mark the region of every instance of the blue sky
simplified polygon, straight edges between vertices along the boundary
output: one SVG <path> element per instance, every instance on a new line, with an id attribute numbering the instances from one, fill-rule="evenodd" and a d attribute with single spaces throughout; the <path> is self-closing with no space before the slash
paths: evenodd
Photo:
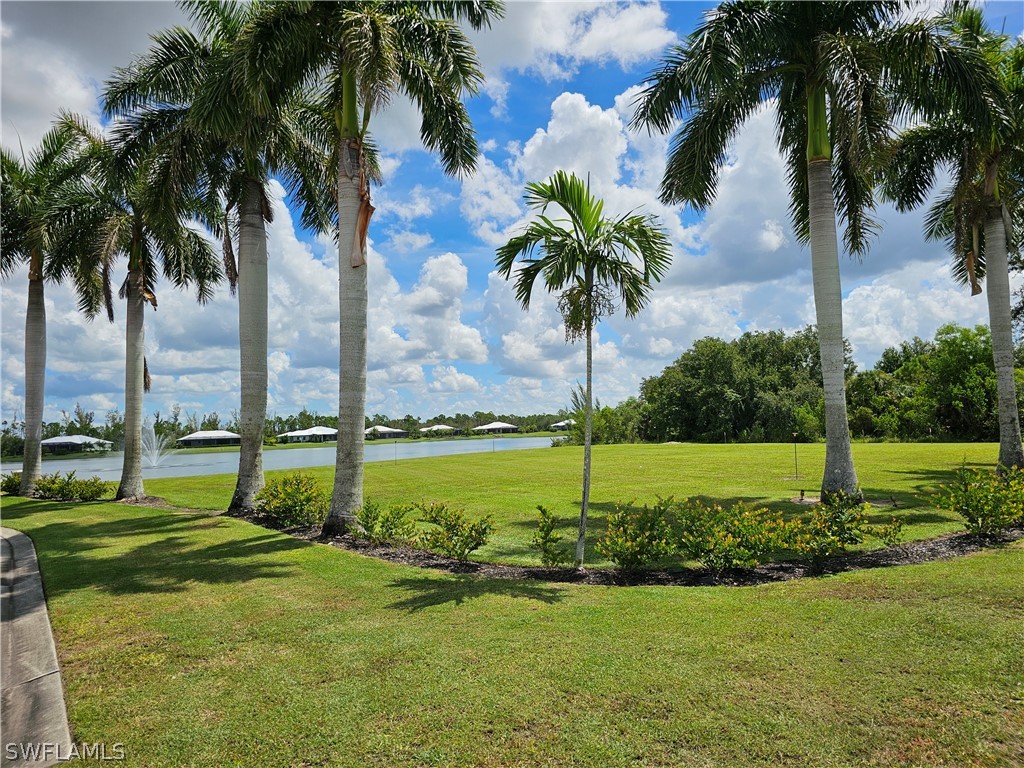
<path id="1" fill-rule="evenodd" d="M 398 100 L 370 124 L 384 156 L 385 183 L 374 191 L 375 216 L 371 227 L 368 412 L 420 416 L 478 410 L 526 413 L 565 408 L 572 384 L 583 377 L 583 346 L 566 345 L 554 299 L 540 296 L 525 314 L 494 269 L 494 249 L 528 220 L 521 198 L 523 185 L 561 168 L 587 174 L 612 214 L 640 208 L 660 216 L 674 242 L 674 265 L 643 313 L 633 322 L 618 315 L 600 325 L 595 354 L 595 394 L 609 404 L 635 394 L 642 378 L 659 372 L 697 339 L 709 335 L 731 338 L 746 330 L 797 329 L 813 321 L 808 252 L 796 243 L 789 225 L 782 164 L 773 144 L 771 111 L 756 115 L 738 136 L 714 206 L 701 216 L 656 201 L 668 137 L 630 133 L 627 128 L 638 86 L 669 44 L 687 34 L 709 3 L 512 3 L 504 21 L 473 37 L 488 79 L 483 92 L 468 104 L 483 149 L 476 172 L 461 179 L 446 179 L 432 156 L 418 148 L 418 122 L 410 105 Z M 98 119 L 98 91 L 111 69 L 145 48 L 148 33 L 183 20 L 168 3 L 5 3 L 1 4 L 3 144 L 31 146 L 61 107 Z M 334 412 L 337 404 L 337 257 L 327 241 L 299 230 L 278 185 L 271 239 L 270 413 Z M 930 337 L 942 322 L 985 323 L 985 302 L 952 283 L 941 246 L 922 242 L 920 214 L 900 215 L 883 207 L 884 230 L 863 261 L 843 259 L 846 330 L 860 365 L 871 365 L 885 347 L 913 335 Z M 238 405 L 237 306 L 224 287 L 206 308 L 168 288 L 159 292 L 160 310 L 147 313 L 147 356 L 155 379 L 146 410 L 215 410 L 225 417 Z M 123 305 L 115 325 L 81 319 L 66 288 L 48 288 L 48 420 L 78 403 L 100 412 L 123 406 Z M 2 415 L 7 420 L 22 413 L 25 275 L 20 272 L 2 286 Z M 1024 32 L 1024 10 L 1019 2 L 988 3 L 985 14 L 1012 34 Z"/>

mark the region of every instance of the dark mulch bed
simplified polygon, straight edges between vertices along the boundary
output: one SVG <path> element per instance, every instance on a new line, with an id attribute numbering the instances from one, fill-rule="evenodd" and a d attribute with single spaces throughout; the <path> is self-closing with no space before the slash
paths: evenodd
<path id="1" fill-rule="evenodd" d="M 688 568 L 654 569 L 626 573 L 610 568 L 575 569 L 569 568 L 551 568 L 493 563 L 463 562 L 428 551 L 404 546 L 377 545 L 351 536 L 322 537 L 317 527 L 284 528 L 285 533 L 310 541 L 316 541 L 390 562 L 476 577 L 614 586 L 659 585 L 674 586 L 749 586 L 857 570 L 915 564 L 958 557 L 1007 544 L 1024 538 L 1024 529 L 1014 528 L 994 536 L 982 537 L 963 532 L 944 535 L 931 539 L 915 541 L 883 549 L 832 557 L 816 568 L 805 561 L 783 561 L 762 565 L 750 570 L 734 570 L 716 577 L 708 571 Z M 255 514 L 243 514 L 236 517 L 270 528 L 267 520 Z"/>

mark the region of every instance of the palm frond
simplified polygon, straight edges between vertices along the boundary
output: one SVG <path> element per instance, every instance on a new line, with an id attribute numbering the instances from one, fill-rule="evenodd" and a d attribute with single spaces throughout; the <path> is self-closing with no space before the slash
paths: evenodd
<path id="1" fill-rule="evenodd" d="M 142 106 L 150 104 L 179 104 L 189 98 L 202 74 L 204 62 L 211 57 L 210 47 L 185 28 L 175 27 L 152 35 L 153 43 L 148 52 L 125 67 L 117 68 L 105 85 L 103 97 L 104 112 L 109 116 L 119 116 L 128 114 Z"/>
<path id="2" fill-rule="evenodd" d="M 490 28 L 493 21 L 502 19 L 504 15 L 504 3 L 500 0 L 425 0 L 417 4 L 421 12 L 432 17 L 457 20 L 465 20 L 475 29 Z"/>
<path id="3" fill-rule="evenodd" d="M 680 131 L 675 134 L 670 142 L 668 158 L 660 190 L 660 198 L 667 203 L 688 203 L 698 210 L 705 210 L 713 201 L 717 191 L 718 175 L 725 162 L 728 148 L 744 122 L 761 104 L 759 84 L 739 84 L 734 90 L 717 94 L 702 102 L 699 110 L 690 116 Z"/>

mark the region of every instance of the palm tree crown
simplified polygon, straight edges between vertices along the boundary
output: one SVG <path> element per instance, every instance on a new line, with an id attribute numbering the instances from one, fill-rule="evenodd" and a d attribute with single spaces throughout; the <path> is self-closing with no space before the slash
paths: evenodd
<path id="1" fill-rule="evenodd" d="M 666 132 L 682 125 L 672 138 L 660 197 L 668 203 L 687 203 L 702 211 L 715 200 L 719 170 L 725 165 L 728 147 L 745 121 L 766 104 L 776 107 L 776 140 L 786 162 L 794 229 L 804 243 L 809 237 L 807 162 L 818 157 L 833 159 L 833 185 L 848 251 L 862 254 L 867 248 L 876 222 L 867 214 L 875 205 L 871 157 L 891 132 L 893 118 L 915 113 L 940 114 L 952 104 L 969 105 L 977 117 L 984 115 L 982 88 L 987 82 L 977 55 L 944 36 L 935 19 L 896 23 L 903 4 L 896 2 L 726 2 L 710 13 L 683 45 L 675 48 L 653 74 L 638 100 L 632 126 Z"/>
<path id="2" fill-rule="evenodd" d="M 604 202 L 593 195 L 589 183 L 563 171 L 557 171 L 548 181 L 528 184 L 524 198 L 529 206 L 539 211 L 538 219 L 498 250 L 496 264 L 503 277 L 510 278 L 517 259 L 523 257 L 516 272 L 515 286 L 516 296 L 524 308 L 528 310 L 535 281 L 541 276 L 549 292 L 575 291 L 586 286 L 589 274 L 592 286 L 616 289 L 628 317 L 634 317 L 647 304 L 651 282 L 661 280 L 670 262 L 670 240 L 652 215 L 643 216 L 632 212 L 615 219 L 604 217 Z M 561 208 L 567 218 L 551 219 L 545 214 L 551 205 Z M 566 331 L 571 333 L 581 325 L 574 321 Z M 588 322 L 596 321 L 601 315 L 593 315 Z M 584 317 L 581 324 L 584 329 L 589 319 Z M 531 258 L 539 249 L 540 258 Z"/>

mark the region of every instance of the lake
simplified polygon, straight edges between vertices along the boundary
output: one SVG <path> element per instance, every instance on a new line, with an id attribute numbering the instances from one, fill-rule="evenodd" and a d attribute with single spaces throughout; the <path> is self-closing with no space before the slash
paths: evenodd
<path id="1" fill-rule="evenodd" d="M 403 443 L 378 441 L 368 442 L 365 446 L 364 462 L 394 461 L 449 455 L 545 448 L 551 445 L 551 437 L 525 438 L 499 438 L 490 439 L 425 441 Z M 180 454 L 171 449 L 156 467 L 149 466 L 143 458 L 143 478 L 148 479 L 236 473 L 238 469 L 238 451 L 217 453 Z M 294 469 L 334 465 L 336 450 L 334 445 L 323 447 L 269 450 L 263 452 L 264 470 Z M 75 471 L 79 477 L 97 476 L 106 481 L 118 481 L 121 475 L 123 456 L 120 452 L 96 457 L 43 462 L 43 473 Z M 21 471 L 21 462 L 5 462 L 0 467 L 3 473 Z"/>

